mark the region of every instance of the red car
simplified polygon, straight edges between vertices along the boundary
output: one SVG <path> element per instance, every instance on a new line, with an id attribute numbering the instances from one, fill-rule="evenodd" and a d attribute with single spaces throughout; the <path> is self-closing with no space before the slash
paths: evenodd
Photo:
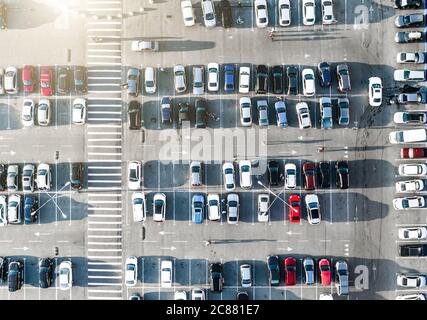
<path id="1" fill-rule="evenodd" d="M 326 259 L 321 259 L 319 262 L 320 281 L 322 286 L 329 286 L 331 283 L 331 269 L 330 262 Z"/>
<path id="2" fill-rule="evenodd" d="M 34 66 L 29 65 L 25 65 L 22 72 L 22 78 L 24 90 L 25 93 L 31 93 L 34 91 L 35 85 L 35 81 L 34 83 L 35 77 L 35 70 Z"/>
<path id="3" fill-rule="evenodd" d="M 285 285 L 290 286 L 296 285 L 297 271 L 297 262 L 295 258 L 291 257 L 287 257 L 284 261 L 285 281 Z"/>
<path id="4" fill-rule="evenodd" d="M 293 194 L 295 195 L 290 195 L 289 199 L 289 203 L 291 207 L 290 209 L 289 207 L 289 221 L 293 223 L 295 223 L 300 222 L 301 206 L 301 199 L 299 195 L 297 195 Z"/>
<path id="5" fill-rule="evenodd" d="M 316 173 L 316 167 L 314 163 L 309 161 L 304 163 L 303 167 L 304 183 L 304 189 L 307 190 L 314 190 L 316 187 L 315 177 Z"/>
<path id="6" fill-rule="evenodd" d="M 401 151 L 401 158 L 423 158 L 427 157 L 427 148 L 402 148 Z"/>
<path id="7" fill-rule="evenodd" d="M 40 86 L 41 94 L 44 96 L 52 96 L 54 92 L 53 85 L 53 72 L 52 68 L 48 67 L 42 67 L 40 73 Z"/>

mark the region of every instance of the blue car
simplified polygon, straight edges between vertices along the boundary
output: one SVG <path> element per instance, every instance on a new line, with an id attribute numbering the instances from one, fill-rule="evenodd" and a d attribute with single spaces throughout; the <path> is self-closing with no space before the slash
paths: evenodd
<path id="1" fill-rule="evenodd" d="M 192 221 L 197 224 L 201 224 L 203 221 L 205 204 L 205 200 L 203 195 L 199 194 L 195 194 L 192 198 Z"/>
<path id="2" fill-rule="evenodd" d="M 286 128 L 288 124 L 287 123 L 286 106 L 285 102 L 280 100 L 275 103 L 276 116 L 277 122 L 277 126 L 281 128 Z"/>
<path id="3" fill-rule="evenodd" d="M 24 217 L 25 223 L 30 224 L 36 222 L 38 217 L 38 202 L 36 198 L 32 196 L 26 196 L 24 200 Z"/>
<path id="4" fill-rule="evenodd" d="M 234 66 L 232 65 L 225 65 L 224 68 L 225 81 L 224 82 L 224 88 L 225 92 L 234 92 L 235 88 L 234 83 Z"/>

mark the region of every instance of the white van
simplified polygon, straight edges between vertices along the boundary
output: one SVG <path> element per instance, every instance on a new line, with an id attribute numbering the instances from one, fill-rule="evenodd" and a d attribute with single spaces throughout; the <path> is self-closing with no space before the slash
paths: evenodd
<path id="1" fill-rule="evenodd" d="M 389 139 L 390 143 L 395 144 L 409 143 L 422 142 L 426 142 L 427 140 L 427 130 L 425 129 L 417 129 L 413 130 L 406 130 L 396 131 L 390 132 L 389 137 Z"/>

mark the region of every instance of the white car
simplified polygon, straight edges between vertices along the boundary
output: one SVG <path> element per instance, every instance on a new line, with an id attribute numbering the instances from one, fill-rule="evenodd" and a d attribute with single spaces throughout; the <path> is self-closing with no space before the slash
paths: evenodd
<path id="1" fill-rule="evenodd" d="M 207 67 L 208 77 L 208 91 L 213 92 L 217 92 L 219 89 L 219 67 L 218 63 L 209 63 Z"/>
<path id="2" fill-rule="evenodd" d="M 136 222 L 142 222 L 146 220 L 146 205 L 145 194 L 142 192 L 134 192 L 131 199 L 132 201 L 133 221 Z"/>
<path id="3" fill-rule="evenodd" d="M 313 0 L 304 0 L 302 1 L 303 19 L 303 24 L 306 25 L 314 25 L 315 23 L 315 1 Z"/>
<path id="4" fill-rule="evenodd" d="M 7 219 L 8 222 L 12 224 L 20 224 L 21 222 L 21 195 L 17 194 L 14 194 L 9 196 Z"/>
<path id="5" fill-rule="evenodd" d="M 239 70 L 239 93 L 248 93 L 250 88 L 250 78 L 251 72 L 249 67 L 240 67 Z"/>
<path id="6" fill-rule="evenodd" d="M 393 200 L 393 206 L 395 210 L 405 210 L 412 209 L 421 208 L 425 206 L 425 201 L 424 197 L 420 196 L 413 196 L 409 197 L 395 198 Z"/>
<path id="7" fill-rule="evenodd" d="M 207 199 L 208 219 L 212 221 L 217 221 L 221 219 L 221 204 L 219 194 L 214 194 L 210 193 L 207 197 Z"/>
<path id="8" fill-rule="evenodd" d="M 214 3 L 212 0 L 201 0 L 201 4 L 205 26 L 208 28 L 212 28 L 216 26 L 215 8 Z"/>
<path id="9" fill-rule="evenodd" d="M 174 74 L 174 82 L 175 90 L 177 93 L 181 93 L 185 92 L 187 88 L 186 85 L 186 77 L 185 70 L 184 66 L 180 65 L 176 65 L 173 70 Z"/>
<path id="10" fill-rule="evenodd" d="M 320 223 L 321 222 L 321 218 L 319 202 L 318 196 L 314 194 L 307 194 L 305 197 L 305 201 L 307 209 L 307 216 L 309 224 L 316 225 Z"/>
<path id="11" fill-rule="evenodd" d="M 258 197 L 258 221 L 261 222 L 268 222 L 269 220 L 269 215 L 270 199 L 269 194 L 259 194 Z"/>
<path id="12" fill-rule="evenodd" d="M 285 174 L 285 189 L 295 189 L 296 187 L 296 179 L 297 169 L 295 164 L 291 163 L 286 163 L 284 168 Z"/>
<path id="13" fill-rule="evenodd" d="M 425 227 L 410 227 L 406 228 L 399 228 L 398 232 L 399 238 L 399 239 L 404 240 L 423 240 L 427 238 L 427 228 Z"/>
<path id="14" fill-rule="evenodd" d="M 265 0 L 255 0 L 254 3 L 256 20 L 256 24 L 258 28 L 263 28 L 267 26 L 268 26 L 268 12 L 267 1 Z"/>
<path id="15" fill-rule="evenodd" d="M 333 10 L 333 4 L 332 0 L 323 0 L 321 1 L 322 11 L 322 24 L 327 25 L 333 24 L 335 19 L 334 17 Z"/>
<path id="16" fill-rule="evenodd" d="M 251 266 L 248 264 L 244 264 L 240 266 L 240 274 L 241 286 L 245 288 L 251 287 L 252 285 L 252 277 Z"/>
<path id="17" fill-rule="evenodd" d="M 17 94 L 18 92 L 18 73 L 17 68 L 13 67 L 7 67 L 5 71 L 4 80 L 4 87 L 5 91 L 9 94 Z"/>
<path id="18" fill-rule="evenodd" d="M 304 96 L 314 96 L 315 94 L 315 75 L 313 70 L 309 68 L 305 68 L 302 72 L 303 92 Z"/>
<path id="19" fill-rule="evenodd" d="M 426 80 L 425 75 L 425 71 L 423 70 L 415 70 L 403 69 L 399 69 L 394 71 L 394 81 L 424 81 Z"/>
<path id="20" fill-rule="evenodd" d="M 418 125 L 427 123 L 427 112 L 422 110 L 407 110 L 409 111 L 395 112 L 393 119 L 394 123 L 399 124 L 414 124 Z"/>
<path id="21" fill-rule="evenodd" d="M 49 164 L 43 163 L 42 163 L 38 165 L 37 169 L 37 173 L 36 184 L 38 189 L 40 190 L 44 190 L 49 191 L 51 187 L 51 173 Z"/>
<path id="22" fill-rule="evenodd" d="M 85 124 L 86 120 L 86 114 L 87 106 L 86 99 L 80 98 L 78 98 L 74 100 L 73 105 L 72 116 L 72 120 L 73 124 L 80 125 L 81 125 Z"/>
<path id="23" fill-rule="evenodd" d="M 166 195 L 163 193 L 156 193 L 153 198 L 153 221 L 158 222 L 163 222 L 165 221 L 166 207 Z"/>
<path id="24" fill-rule="evenodd" d="M 426 142 L 427 140 L 427 130 L 425 129 L 416 129 L 412 130 L 405 130 L 393 131 L 389 133 L 389 140 L 391 144 L 415 143 L 420 142 Z M 403 119 L 399 119 L 399 117 L 403 114 L 401 113 L 397 113 L 397 116 L 395 113 L 394 121 L 398 123 L 399 122 L 403 122 Z M 406 116 L 410 113 L 406 112 Z"/>
<path id="25" fill-rule="evenodd" d="M 421 164 L 414 164 L 410 163 L 412 164 L 400 164 L 398 168 L 399 175 L 404 176 L 426 176 L 427 174 L 427 165 L 423 163 Z"/>
<path id="26" fill-rule="evenodd" d="M 156 72 L 154 68 L 152 67 L 147 67 L 145 68 L 144 77 L 144 84 L 146 93 L 150 94 L 154 94 L 156 91 Z"/>
<path id="27" fill-rule="evenodd" d="M 238 224 L 239 218 L 239 205 L 240 207 L 239 199 L 239 195 L 234 193 L 232 193 L 227 195 L 227 223 L 235 225 Z"/>
<path id="28" fill-rule="evenodd" d="M 4 95 L 5 94 L 4 81 L 4 73 L 5 73 L 4 69 L 0 68 L 0 95 Z"/>
<path id="29" fill-rule="evenodd" d="M 251 109 L 252 111 L 251 99 L 248 97 L 241 97 L 239 101 L 240 109 L 240 115 L 241 125 L 247 127 L 251 126 L 252 124 L 252 114 Z"/>
<path id="30" fill-rule="evenodd" d="M 174 300 L 187 300 L 187 292 L 185 291 L 176 291 L 174 294 Z"/>
<path id="31" fill-rule="evenodd" d="M 128 188 L 131 190 L 137 190 L 141 188 L 142 180 L 142 165 L 141 161 L 130 161 L 128 165 Z"/>
<path id="32" fill-rule="evenodd" d="M 303 102 L 299 102 L 296 106 L 297 113 L 299 124 L 300 129 L 307 129 L 312 127 L 310 116 L 310 111 L 307 103 Z"/>
<path id="33" fill-rule="evenodd" d="M 50 123 L 50 117 L 51 119 L 50 110 L 50 101 L 47 99 L 43 99 L 39 101 L 39 102 L 37 110 L 37 116 L 38 124 L 41 126 L 48 126 Z"/>
<path id="34" fill-rule="evenodd" d="M 185 26 L 189 27 L 195 25 L 195 19 L 194 12 L 191 1 L 189 0 L 184 0 L 182 1 L 181 2 L 181 7 L 184 24 Z"/>
<path id="35" fill-rule="evenodd" d="M 396 283 L 398 286 L 410 288 L 419 288 L 425 286 L 427 282 L 427 279 L 425 275 L 417 274 L 398 274 L 397 276 Z"/>
<path id="36" fill-rule="evenodd" d="M 69 290 L 72 286 L 73 281 L 72 274 L 72 262 L 70 261 L 62 261 L 59 266 L 59 286 L 61 290 Z"/>
<path id="37" fill-rule="evenodd" d="M 252 187 L 251 165 L 251 161 L 247 160 L 242 160 L 240 161 L 239 162 L 239 172 L 240 184 L 241 188 L 243 188 L 248 189 Z"/>
<path id="38" fill-rule="evenodd" d="M 30 127 L 34 125 L 35 112 L 35 108 L 34 101 L 31 99 L 24 99 L 23 104 L 21 119 L 22 122 L 24 127 Z"/>
<path id="39" fill-rule="evenodd" d="M 414 179 L 416 180 L 400 181 L 396 182 L 395 186 L 396 190 L 396 192 L 418 192 L 424 190 L 425 186 L 423 180 L 419 179 Z"/>
<path id="40" fill-rule="evenodd" d="M 424 294 L 420 293 L 416 293 L 414 294 L 410 294 L 398 295 L 395 300 L 426 300 L 426 298 Z"/>
<path id="41" fill-rule="evenodd" d="M 291 23 L 291 9 L 290 0 L 279 0 L 278 2 L 279 22 L 280 26 L 289 26 Z"/>
<path id="42" fill-rule="evenodd" d="M 165 288 L 169 288 L 172 287 L 173 277 L 173 270 L 172 261 L 170 260 L 162 260 L 161 263 L 161 287 Z"/>
<path id="43" fill-rule="evenodd" d="M 234 169 L 233 163 L 229 162 L 225 162 L 223 165 L 223 174 L 224 186 L 226 191 L 233 191 L 235 188 Z"/>
<path id="44" fill-rule="evenodd" d="M 34 180 L 35 166 L 32 164 L 27 164 L 23 166 L 22 175 L 22 187 L 23 193 L 30 193 L 34 191 Z"/>
<path id="45" fill-rule="evenodd" d="M 138 262 L 137 257 L 133 256 L 131 256 L 126 259 L 125 266 L 125 283 L 127 287 L 131 287 L 136 285 L 137 284 L 138 270 Z"/>
<path id="46" fill-rule="evenodd" d="M 381 105 L 382 103 L 382 90 L 383 90 L 381 78 L 377 77 L 370 77 L 369 80 L 369 102 L 370 106 L 376 107 Z"/>
<path id="47" fill-rule="evenodd" d="M 2 195 L 0 195 L 0 226 L 4 226 L 8 224 L 7 215 L 7 200 L 6 196 Z"/>
<path id="48" fill-rule="evenodd" d="M 396 62 L 401 64 L 405 63 L 409 63 L 422 64 L 425 62 L 425 53 L 423 52 L 398 52 L 396 58 Z"/>
<path id="49" fill-rule="evenodd" d="M 193 288 L 191 292 L 192 300 L 206 300 L 206 298 L 204 289 L 200 288 Z"/>
<path id="50" fill-rule="evenodd" d="M 193 76 L 192 80 L 193 82 L 193 94 L 196 95 L 200 95 L 204 93 L 204 68 L 199 66 L 194 66 L 192 70 Z"/>

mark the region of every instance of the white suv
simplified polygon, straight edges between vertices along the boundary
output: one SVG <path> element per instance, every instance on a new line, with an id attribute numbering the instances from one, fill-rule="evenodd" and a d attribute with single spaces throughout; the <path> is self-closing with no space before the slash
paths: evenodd
<path id="1" fill-rule="evenodd" d="M 38 165 L 37 170 L 37 176 L 36 180 L 37 188 L 40 190 L 44 190 L 49 191 L 51 187 L 51 173 L 49 164 L 43 163 L 42 163 Z"/>
<path id="2" fill-rule="evenodd" d="M 297 171 L 296 169 L 296 165 L 292 163 L 286 163 L 285 166 L 284 170 L 285 172 L 285 188 L 288 189 L 295 189 L 296 187 L 296 175 Z"/>
<path id="3" fill-rule="evenodd" d="M 213 92 L 217 92 L 219 89 L 219 67 L 218 63 L 209 63 L 207 67 L 208 75 L 208 91 Z"/>

